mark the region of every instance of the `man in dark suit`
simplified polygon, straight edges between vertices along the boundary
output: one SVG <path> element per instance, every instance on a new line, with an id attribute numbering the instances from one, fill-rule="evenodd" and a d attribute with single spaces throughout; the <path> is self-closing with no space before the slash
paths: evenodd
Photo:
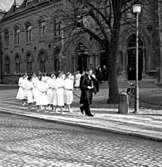
<path id="1" fill-rule="evenodd" d="M 80 82 L 81 95 L 80 100 L 80 104 L 81 104 L 83 105 L 80 107 L 82 115 L 84 110 L 85 111 L 85 115 L 90 116 L 95 116 L 91 113 L 90 108 L 90 104 L 92 103 L 93 93 L 95 89 L 96 91 L 96 85 L 97 81 L 93 76 L 92 78 L 93 71 L 90 69 L 86 70 L 86 71 L 85 75 L 82 76 Z M 97 89 L 98 91 L 98 88 Z"/>

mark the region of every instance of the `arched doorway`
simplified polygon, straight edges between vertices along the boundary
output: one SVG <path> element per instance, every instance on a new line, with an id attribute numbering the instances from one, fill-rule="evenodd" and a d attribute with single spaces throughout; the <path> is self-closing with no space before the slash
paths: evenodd
<path id="1" fill-rule="evenodd" d="M 33 62 L 31 53 L 29 51 L 26 56 L 26 70 L 28 73 L 32 73 L 32 69 L 33 71 L 32 66 L 32 62 Z"/>
<path id="2" fill-rule="evenodd" d="M 56 72 L 60 70 L 60 62 L 59 58 L 60 48 L 58 45 L 54 50 L 53 55 L 53 64 L 54 68 L 53 66 L 54 70 L 55 72 L 56 70 Z"/>
<path id="3" fill-rule="evenodd" d="M 77 68 L 77 71 L 78 69 L 81 73 L 86 70 L 89 66 L 89 59 L 88 50 L 86 46 L 85 46 L 81 43 L 80 42 L 76 48 L 75 52 L 76 52 L 77 57 L 76 61 L 77 59 L 76 63 L 78 64 L 76 64 Z"/>
<path id="4" fill-rule="evenodd" d="M 47 58 L 47 54 L 45 50 L 43 49 L 42 48 L 39 52 L 38 56 L 39 66 L 39 71 L 43 73 L 47 72 L 46 71 L 46 66 Z"/>
<path id="5" fill-rule="evenodd" d="M 20 58 L 19 54 L 16 54 L 15 59 L 15 71 L 16 73 L 20 73 Z"/>
<path id="6" fill-rule="evenodd" d="M 127 64 L 127 74 L 128 80 L 135 80 L 136 78 L 136 35 L 134 34 L 130 36 L 128 40 L 128 46 L 127 51 L 128 55 Z M 139 71 L 138 76 L 140 81 L 142 78 L 142 74 L 144 66 L 145 60 L 144 52 L 143 49 L 144 51 L 144 46 L 143 42 L 139 37 L 139 58 L 138 71 Z"/>

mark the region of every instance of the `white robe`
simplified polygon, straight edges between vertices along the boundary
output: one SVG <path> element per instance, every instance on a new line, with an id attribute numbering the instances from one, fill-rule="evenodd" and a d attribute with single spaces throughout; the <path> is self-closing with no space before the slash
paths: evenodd
<path id="1" fill-rule="evenodd" d="M 75 82 L 74 87 L 79 88 L 80 86 L 80 82 L 81 74 L 79 73 L 80 74 L 76 74 L 75 77 Z"/>
<path id="2" fill-rule="evenodd" d="M 26 83 L 27 97 L 27 103 L 29 104 L 34 102 L 33 90 L 34 86 L 32 81 L 27 81 Z"/>
<path id="3" fill-rule="evenodd" d="M 57 89 L 56 91 L 57 99 L 57 106 L 64 106 L 64 80 L 62 78 L 58 78 L 56 79 L 56 83 L 57 87 L 56 85 Z"/>
<path id="4" fill-rule="evenodd" d="M 16 99 L 21 100 L 28 98 L 27 97 L 26 84 L 27 79 L 22 77 L 20 77 L 18 83 L 19 88 L 17 94 Z"/>
<path id="5" fill-rule="evenodd" d="M 53 93 L 53 99 L 52 104 L 55 106 L 57 106 L 57 84 L 56 79 L 52 79 L 52 83 Z"/>
<path id="6" fill-rule="evenodd" d="M 47 80 L 47 85 L 48 87 L 47 92 L 47 96 L 49 103 L 49 104 L 53 104 L 54 96 L 54 79 L 50 78 Z M 56 93 L 55 92 L 55 94 L 56 94 Z"/>
<path id="7" fill-rule="evenodd" d="M 37 90 L 36 105 L 48 105 L 47 90 L 47 84 L 46 83 L 42 81 L 38 81 L 36 85 Z"/>
<path id="8" fill-rule="evenodd" d="M 36 102 L 36 99 L 39 98 L 37 94 L 38 90 L 36 86 L 38 81 L 39 81 L 37 77 L 33 77 L 32 79 L 33 85 L 33 92 L 34 102 Z"/>
<path id="9" fill-rule="evenodd" d="M 72 78 L 70 79 L 68 78 L 64 80 L 64 98 L 65 104 L 66 104 L 70 105 L 73 101 L 73 84 L 74 82 Z"/>

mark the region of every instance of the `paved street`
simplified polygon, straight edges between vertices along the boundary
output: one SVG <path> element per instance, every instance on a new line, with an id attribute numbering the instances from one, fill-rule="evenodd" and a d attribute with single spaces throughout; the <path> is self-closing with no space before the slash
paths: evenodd
<path id="1" fill-rule="evenodd" d="M 125 136 L 108 133 L 104 133 L 85 129 L 66 126 L 59 124 L 51 123 L 39 120 L 35 120 L 30 118 L 15 116 L 14 115 L 0 114 L 0 166 L 5 167 L 103 167 L 101 166 L 109 167 L 134 167 L 162 167 L 162 143 Z"/>

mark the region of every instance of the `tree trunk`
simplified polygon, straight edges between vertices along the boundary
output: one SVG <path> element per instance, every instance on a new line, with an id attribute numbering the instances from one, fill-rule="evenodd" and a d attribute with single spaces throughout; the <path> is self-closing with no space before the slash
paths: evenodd
<path id="1" fill-rule="evenodd" d="M 108 80 L 109 86 L 109 97 L 107 102 L 110 103 L 112 103 L 117 104 L 119 101 L 119 93 L 117 77 L 116 60 L 117 51 L 118 47 L 119 35 L 120 28 L 120 24 L 121 23 L 117 22 L 116 23 L 113 30 L 112 29 L 111 40 L 110 45 L 107 52 L 109 51 L 108 58 L 108 74 L 109 82 Z"/>
<path id="2" fill-rule="evenodd" d="M 119 102 L 119 92 L 118 88 L 117 73 L 116 66 L 116 62 L 114 61 L 109 60 L 108 65 L 108 76 L 109 92 L 109 97 L 107 102 L 113 104 L 111 103 L 116 104 Z"/>

